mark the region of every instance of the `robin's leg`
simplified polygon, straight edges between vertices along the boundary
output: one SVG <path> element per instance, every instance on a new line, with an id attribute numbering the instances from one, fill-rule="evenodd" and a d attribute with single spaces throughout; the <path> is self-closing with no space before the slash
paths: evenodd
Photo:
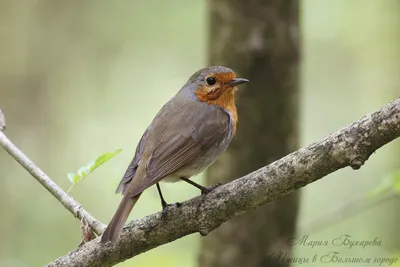
<path id="1" fill-rule="evenodd" d="M 222 184 L 220 183 L 219 183 L 213 186 L 207 187 L 205 187 L 194 182 L 187 178 L 183 177 L 180 178 L 180 179 L 192 185 L 201 190 L 201 194 L 206 194 L 210 192 L 216 188 Z"/>
<path id="2" fill-rule="evenodd" d="M 162 194 L 161 189 L 159 183 L 156 183 L 156 185 L 161 201 L 161 203 L 163 211 L 166 210 L 167 207 L 171 205 L 173 204 L 167 204 L 167 203 L 164 198 Z M 181 204 L 182 203 L 177 203 L 179 202 L 175 203 L 178 208 Z"/>
<path id="3" fill-rule="evenodd" d="M 168 205 L 164 198 L 162 194 L 161 189 L 159 185 L 159 183 L 156 183 L 157 188 L 161 201 L 162 209 L 164 210 L 166 209 Z"/>

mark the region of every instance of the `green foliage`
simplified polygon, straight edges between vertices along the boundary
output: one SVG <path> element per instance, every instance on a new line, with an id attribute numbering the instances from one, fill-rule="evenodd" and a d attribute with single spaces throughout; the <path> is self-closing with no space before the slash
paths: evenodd
<path id="1" fill-rule="evenodd" d="M 371 196 L 373 197 L 381 195 L 390 191 L 394 191 L 396 194 L 400 194 L 400 170 L 398 170 L 383 179 L 381 185 L 379 186 L 371 192 Z"/>
<path id="2" fill-rule="evenodd" d="M 108 161 L 122 151 L 122 149 L 118 149 L 113 152 L 107 152 L 101 155 L 94 160 L 83 166 L 78 169 L 76 173 L 70 171 L 67 175 L 72 184 L 68 191 L 69 192 L 71 191 L 73 187 L 83 179 L 85 178 L 92 172 L 100 166 L 107 162 Z"/>

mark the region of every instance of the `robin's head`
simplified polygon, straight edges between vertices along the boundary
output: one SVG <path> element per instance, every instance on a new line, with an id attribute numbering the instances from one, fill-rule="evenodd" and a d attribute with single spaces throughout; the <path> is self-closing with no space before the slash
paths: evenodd
<path id="1" fill-rule="evenodd" d="M 201 101 L 223 106 L 227 106 L 228 102 L 234 101 L 234 96 L 237 89 L 237 85 L 248 82 L 248 80 L 243 78 L 237 78 L 235 73 L 230 69 L 225 67 L 219 66 L 210 67 L 204 68 L 192 75 L 188 82 L 193 91 L 197 98 Z"/>
<path id="2" fill-rule="evenodd" d="M 249 82 L 247 79 L 241 78 L 237 78 L 235 73 L 231 69 L 220 66 L 214 66 L 201 69 L 190 77 L 187 83 L 183 88 L 187 93 L 189 91 L 199 101 L 218 106 L 229 112 L 233 123 L 233 132 L 235 135 L 236 129 L 236 124 L 238 119 L 236 106 L 235 105 L 235 92 L 237 89 L 237 85 Z"/>

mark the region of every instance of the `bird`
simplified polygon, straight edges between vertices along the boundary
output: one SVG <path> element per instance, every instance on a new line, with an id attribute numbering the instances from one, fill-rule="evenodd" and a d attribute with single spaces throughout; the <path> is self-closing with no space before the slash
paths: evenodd
<path id="1" fill-rule="evenodd" d="M 159 183 L 161 181 L 171 182 L 184 181 L 200 189 L 202 194 L 210 192 L 214 187 L 205 187 L 188 179 L 200 173 L 213 163 L 227 148 L 236 132 L 236 127 L 238 119 L 237 110 L 235 103 L 235 94 L 238 90 L 237 86 L 249 82 L 246 78 L 237 78 L 234 71 L 229 68 L 221 66 L 210 66 L 202 69 L 194 73 L 185 84 L 160 110 L 143 134 L 136 148 L 135 154 L 117 188 L 116 193 L 122 193 L 123 197 L 121 202 L 101 238 L 101 242 L 117 241 L 124 225 L 130 213 L 144 190 L 156 184 L 164 212 L 169 206 L 163 197 Z"/>

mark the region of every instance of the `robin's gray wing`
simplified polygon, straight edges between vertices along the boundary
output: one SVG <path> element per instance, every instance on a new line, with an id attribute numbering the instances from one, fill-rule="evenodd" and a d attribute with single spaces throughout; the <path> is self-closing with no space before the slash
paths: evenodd
<path id="1" fill-rule="evenodd" d="M 214 121 L 206 119 L 204 123 L 198 123 L 188 129 L 181 129 L 168 135 L 163 137 L 162 140 L 155 149 L 146 163 L 146 167 L 147 171 L 145 179 L 141 179 L 129 193 L 130 196 L 133 197 L 142 192 L 147 188 L 158 182 L 163 178 L 177 171 L 208 151 L 212 146 L 217 146 L 227 137 L 229 130 L 229 118 L 227 114 L 222 111 Z"/>
<path id="2" fill-rule="evenodd" d="M 122 192 L 123 196 L 128 188 L 128 186 L 132 179 L 135 175 L 138 165 L 139 162 L 142 156 L 144 150 L 146 137 L 147 136 L 148 130 L 146 130 L 142 136 L 140 140 L 136 149 L 134 157 L 130 163 L 116 190 L 116 194 Z"/>

